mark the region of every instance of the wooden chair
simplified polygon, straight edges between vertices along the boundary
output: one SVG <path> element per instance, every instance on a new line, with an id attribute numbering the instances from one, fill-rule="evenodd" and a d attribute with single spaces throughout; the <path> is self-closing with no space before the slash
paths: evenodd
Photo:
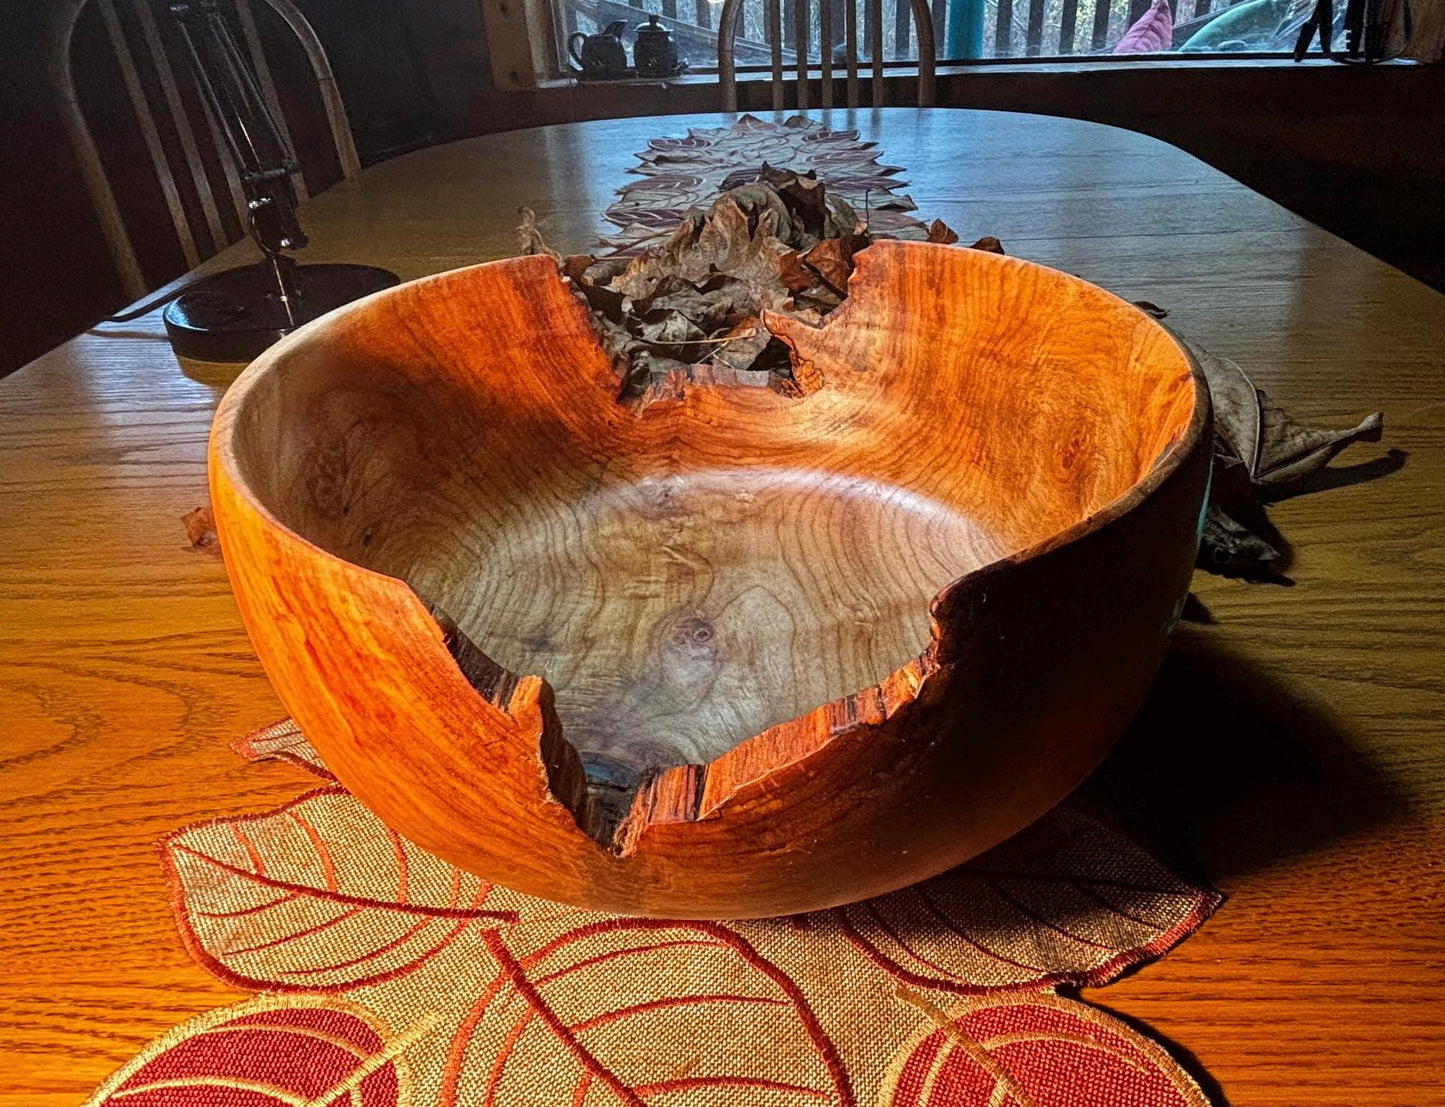
<path id="1" fill-rule="evenodd" d="M 250 221 L 235 164 L 218 123 L 201 97 L 192 91 L 189 71 L 178 80 L 151 0 L 59 0 L 52 20 L 47 61 L 69 141 L 110 252 L 127 294 L 134 300 L 150 289 L 80 99 L 72 57 L 76 25 L 89 5 L 96 8 L 185 263 L 190 268 L 246 233 Z M 327 56 L 311 25 L 290 0 L 264 0 L 297 39 L 315 79 L 342 179 L 354 178 L 361 170 L 346 112 Z M 284 136 L 291 138 L 249 0 L 233 0 L 236 19 L 264 96 Z M 205 146 L 200 142 L 189 106 L 199 105 L 207 130 Z M 228 202 L 235 208 L 236 222 L 229 227 L 221 209 Z M 138 38 L 145 65 L 139 65 L 129 39 Z M 164 133 L 151 103 L 164 106 Z M 202 226 L 210 243 L 204 253 L 197 243 Z M 123 21 L 117 5 L 128 4 L 130 20 Z M 305 184 L 297 173 L 298 197 L 306 198 Z M 221 176 L 225 186 L 218 189 L 213 177 Z"/>
<path id="2" fill-rule="evenodd" d="M 737 112 L 737 86 L 734 48 L 745 0 L 725 0 L 719 16 L 717 54 L 725 111 Z M 919 46 L 918 75 L 918 106 L 932 106 L 935 101 L 935 46 L 932 16 L 926 0 L 910 0 Z M 771 86 L 773 110 L 785 109 L 786 83 L 784 75 L 781 0 L 764 0 L 771 57 Z M 805 111 L 809 105 L 809 66 L 808 52 L 811 0 L 795 0 L 796 76 L 795 108 Z M 846 104 L 850 108 L 859 106 L 859 45 L 858 0 L 845 0 L 844 41 L 846 52 Z M 885 103 L 884 66 L 882 46 L 882 0 L 868 0 L 868 19 L 880 44 L 871 54 L 871 102 L 874 107 Z M 832 50 L 824 48 L 817 63 L 821 74 L 821 108 L 834 107 Z M 830 0 L 819 0 L 821 43 L 833 42 L 832 9 Z"/>

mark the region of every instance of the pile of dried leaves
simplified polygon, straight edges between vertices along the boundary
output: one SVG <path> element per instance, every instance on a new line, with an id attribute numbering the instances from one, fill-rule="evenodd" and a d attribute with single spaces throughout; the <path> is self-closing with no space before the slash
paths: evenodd
<path id="1" fill-rule="evenodd" d="M 816 323 L 844 301 L 855 255 L 873 242 L 864 219 L 842 198 L 829 195 L 815 174 L 802 175 L 764 164 L 753 179 L 721 193 L 708 212 L 692 210 L 666 241 L 633 258 L 562 257 L 543 242 L 531 212 L 524 209 L 520 232 L 524 252 L 551 254 L 585 300 L 602 341 L 624 381 L 624 394 L 638 395 L 673 372 L 699 367 L 792 376 L 786 348 L 760 324 L 763 310 L 791 315 Z M 937 220 L 929 230 L 929 241 L 952 243 L 959 237 Z M 982 240 L 978 247 L 1000 249 L 994 240 Z"/>
<path id="2" fill-rule="evenodd" d="M 843 302 L 856 255 L 873 242 L 864 219 L 843 199 L 829 195 L 818 178 L 764 165 L 738 186 L 722 192 L 707 213 L 693 209 L 665 242 L 631 258 L 563 257 L 544 243 L 531 211 L 524 209 L 520 232 L 524 253 L 552 255 L 587 305 L 603 346 L 613 358 L 626 395 L 640 395 L 678 370 L 691 377 L 697 368 L 792 377 L 787 350 L 760 323 L 764 310 L 817 322 Z M 1216 434 L 1212 488 L 1198 561 L 1202 569 L 1254 579 L 1281 579 L 1283 542 L 1264 514 L 1267 504 L 1307 491 L 1333 457 L 1354 442 L 1380 440 L 1383 416 L 1372 413 L 1351 430 L 1336 431 L 1306 426 L 1291 419 L 1234 364 L 1181 339 L 1201 364 L 1213 398 Z M 956 243 L 959 236 L 937 219 L 928 229 L 929 242 Z M 1002 253 L 999 240 L 987 237 L 972 247 Z M 1160 319 L 1169 313 L 1151 303 L 1138 305 Z"/>

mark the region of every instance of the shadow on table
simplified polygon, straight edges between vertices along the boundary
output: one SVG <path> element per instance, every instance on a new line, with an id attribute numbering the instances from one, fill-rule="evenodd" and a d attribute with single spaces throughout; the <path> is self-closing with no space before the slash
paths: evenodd
<path id="1" fill-rule="evenodd" d="M 1232 1107 L 1219 1082 L 1203 1067 L 1193 1052 L 1168 1036 L 1161 1033 L 1146 1021 L 1099 1001 L 1098 992 L 1087 997 L 1089 1005 L 1112 1016 L 1160 1046 L 1194 1079 L 1204 1093 L 1211 1107 Z"/>
<path id="2" fill-rule="evenodd" d="M 1156 844 L 1164 856 L 1194 875 L 1227 884 L 1229 876 L 1256 871 L 1294 856 L 1314 851 L 1364 828 L 1408 820 L 1411 805 L 1321 706 L 1307 702 L 1259 667 L 1227 651 L 1203 634 L 1181 632 L 1172 646 L 1148 699 L 1120 744 L 1080 792 L 1081 798 L 1105 806 L 1139 841 Z"/>

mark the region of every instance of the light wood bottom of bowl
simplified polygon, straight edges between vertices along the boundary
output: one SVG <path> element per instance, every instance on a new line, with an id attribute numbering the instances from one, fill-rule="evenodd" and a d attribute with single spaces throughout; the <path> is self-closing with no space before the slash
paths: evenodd
<path id="1" fill-rule="evenodd" d="M 607 487 L 583 502 L 560 503 L 537 496 L 518 517 L 526 520 L 498 535 L 457 621 L 482 650 L 514 673 L 538 673 L 553 686 L 564 736 L 582 755 L 595 806 L 622 813 L 644 774 L 670 765 L 708 762 L 758 732 L 876 683 L 928 646 L 928 601 L 946 583 L 1004 553 L 967 515 L 902 488 L 863 478 L 806 470 L 749 468 L 686 473 Z"/>

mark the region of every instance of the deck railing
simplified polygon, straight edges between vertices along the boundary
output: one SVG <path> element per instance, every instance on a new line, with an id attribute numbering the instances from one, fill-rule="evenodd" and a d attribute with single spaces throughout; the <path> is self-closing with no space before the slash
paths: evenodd
<path id="1" fill-rule="evenodd" d="M 930 0 L 938 60 L 1072 56 L 1106 53 L 1149 6 L 1152 0 L 966 0 L 962 3 Z M 669 28 L 696 70 L 716 66 L 716 26 L 721 4 L 705 0 L 558 0 L 564 37 L 578 30 L 589 32 L 620 18 L 637 25 L 653 13 Z M 917 40 L 909 0 L 882 0 L 882 18 L 875 25 L 872 4 L 861 5 L 860 60 L 870 60 L 880 36 L 885 61 L 916 60 Z M 739 67 L 769 63 L 771 39 L 764 0 L 745 0 L 735 53 Z M 1233 0 L 1176 0 L 1174 14 L 1175 24 L 1188 24 L 1230 4 Z M 793 0 L 783 0 L 781 27 L 785 65 L 793 65 L 797 34 Z M 808 57 L 819 57 L 820 22 L 817 0 L 807 0 L 811 9 Z M 845 0 L 823 0 L 831 5 L 835 50 L 841 43 Z"/>

